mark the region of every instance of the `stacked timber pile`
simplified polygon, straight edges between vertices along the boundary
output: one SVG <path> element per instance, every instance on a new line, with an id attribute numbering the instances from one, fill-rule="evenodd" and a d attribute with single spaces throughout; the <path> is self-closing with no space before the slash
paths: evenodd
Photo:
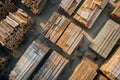
<path id="1" fill-rule="evenodd" d="M 0 57 L 0 69 L 1 71 L 4 67 L 5 69 L 5 65 L 6 66 L 8 62 L 6 58 L 4 58 Z"/>
<path id="2" fill-rule="evenodd" d="M 59 6 L 60 9 L 64 11 L 69 15 L 73 15 L 71 14 L 74 13 L 75 9 L 76 9 L 82 0 L 62 0 Z"/>
<path id="3" fill-rule="evenodd" d="M 5 46 L 9 49 L 13 50 L 13 49 L 17 48 L 22 41 L 24 36 L 29 29 L 30 29 L 34 22 L 32 18 L 27 15 L 22 9 L 18 9 L 17 11 L 13 13 L 9 13 L 8 17 L 7 15 L 5 19 L 1 20 L 0 25 L 0 43 L 4 46 Z"/>
<path id="4" fill-rule="evenodd" d="M 97 74 L 96 70 L 98 69 L 98 66 L 94 63 L 85 57 L 84 57 L 81 62 L 76 68 L 72 75 L 69 79 L 70 80 L 93 80 Z"/>
<path id="5" fill-rule="evenodd" d="M 6 17 L 9 13 L 10 12 L 16 12 L 17 10 L 17 9 L 13 3 L 12 4 L 11 0 L 5 0 L 5 4 L 4 2 L 0 7 L 0 20 L 5 19 L 3 18 L 7 18 Z"/>
<path id="6" fill-rule="evenodd" d="M 111 17 L 115 20 L 120 23 L 120 4 L 116 6 L 116 7 L 111 14 Z"/>
<path id="7" fill-rule="evenodd" d="M 120 46 L 118 49 L 112 57 L 101 66 L 100 70 L 111 80 L 120 80 Z"/>
<path id="8" fill-rule="evenodd" d="M 68 62 L 68 60 L 60 55 L 58 52 L 54 51 L 52 53 L 45 63 L 40 69 L 33 79 L 34 80 L 57 80 L 57 78 L 64 68 Z"/>
<path id="9" fill-rule="evenodd" d="M 43 35 L 47 38 L 54 43 L 55 43 L 60 47 L 62 48 L 64 52 L 65 52 L 69 55 L 71 55 L 71 54 L 77 46 L 83 37 L 83 33 L 84 31 L 80 28 L 77 26 L 72 22 L 64 16 L 59 14 L 55 12 L 50 18 L 46 24 L 41 23 L 41 27 L 43 28 Z"/>
<path id="10" fill-rule="evenodd" d="M 29 8 L 30 8 L 31 11 L 35 14 L 39 14 L 44 7 L 48 0 L 21 0 L 22 3 Z"/>
<path id="11" fill-rule="evenodd" d="M 119 39 L 120 37 L 120 25 L 115 22 L 112 20 L 108 20 L 101 31 L 99 33 L 96 38 L 95 38 L 90 46 L 91 50 L 92 49 L 104 58 L 106 58 L 107 57 L 114 46 Z"/>
<path id="12" fill-rule="evenodd" d="M 86 27 L 89 28 L 91 28 L 94 23 L 102 11 L 105 7 L 106 5 L 109 1 L 110 0 L 85 0 L 85 1 L 79 9 L 75 15 L 74 18 L 76 20 Z"/>
<path id="13" fill-rule="evenodd" d="M 50 48 L 45 44 L 38 40 L 33 41 L 32 43 L 27 49 L 23 55 L 19 60 L 14 68 L 11 72 L 9 76 L 9 80 L 28 80 L 29 76 L 30 76 L 37 66 L 41 61 L 47 53 L 48 52 Z"/>

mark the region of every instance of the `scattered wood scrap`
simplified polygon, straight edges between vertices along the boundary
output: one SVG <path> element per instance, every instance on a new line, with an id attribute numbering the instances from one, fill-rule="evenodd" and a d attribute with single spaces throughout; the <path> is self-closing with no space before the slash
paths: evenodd
<path id="1" fill-rule="evenodd" d="M 74 71 L 72 75 L 69 79 L 70 80 L 85 80 L 90 79 L 88 80 L 93 80 L 97 74 L 96 70 L 98 69 L 98 66 L 94 63 L 85 57 L 84 57 L 81 62 L 79 65 L 78 63 L 78 65 Z"/>
<path id="2" fill-rule="evenodd" d="M 0 70 L 4 69 L 8 62 L 8 60 L 6 58 L 0 57 Z"/>
<path id="3" fill-rule="evenodd" d="M 12 71 L 11 71 L 9 76 L 9 80 L 28 80 L 29 76 L 30 76 L 37 66 L 41 61 L 47 53 L 48 52 L 50 48 L 44 43 L 39 40 L 36 40 L 32 42 L 30 46 L 29 46 L 25 52 L 19 60 Z"/>
<path id="4" fill-rule="evenodd" d="M 35 14 L 40 14 L 40 13 L 44 7 L 48 0 L 21 0 L 22 3 L 29 8 L 30 8 L 31 11 Z"/>
<path id="5" fill-rule="evenodd" d="M 22 41 L 24 36 L 26 33 L 32 26 L 34 22 L 32 18 L 25 13 L 22 9 L 18 9 L 17 11 L 13 13 L 9 13 L 9 15 L 4 19 L 0 22 L 0 43 L 4 46 L 5 46 L 9 49 L 13 50 L 13 49 L 17 48 Z"/>
<path id="6" fill-rule="evenodd" d="M 69 55 L 71 55 L 71 54 L 80 42 L 82 40 L 84 31 L 79 27 L 77 26 L 72 22 L 64 16 L 59 14 L 55 12 L 50 18 L 46 24 L 41 23 L 41 27 L 43 28 L 43 32 L 42 34 L 51 41 L 56 44 L 61 48 Z"/>
<path id="7" fill-rule="evenodd" d="M 60 9 L 64 11 L 69 15 L 73 15 L 71 14 L 74 13 L 75 9 L 76 9 L 82 0 L 62 0 L 59 6 Z"/>
<path id="8" fill-rule="evenodd" d="M 111 14 L 111 16 L 114 20 L 120 24 L 120 4 L 116 6 L 116 7 Z"/>
<path id="9" fill-rule="evenodd" d="M 74 18 L 76 20 L 86 27 L 89 28 L 93 27 L 92 26 L 95 22 L 98 17 L 105 7 L 109 1 L 110 0 L 85 0 L 85 1 L 79 9 L 75 15 Z"/>
<path id="10" fill-rule="evenodd" d="M 120 80 L 120 46 L 118 49 L 112 57 L 101 66 L 100 70 L 111 80 Z"/>
<path id="11" fill-rule="evenodd" d="M 120 25 L 115 22 L 112 20 L 108 20 L 101 31 L 99 33 L 96 38 L 95 38 L 90 46 L 90 48 L 94 50 L 96 52 L 101 56 L 104 58 L 108 58 L 107 57 L 114 46 L 119 39 L 120 37 Z"/>
<path id="12" fill-rule="evenodd" d="M 57 80 L 58 75 L 60 74 L 68 62 L 68 60 L 60 55 L 58 52 L 54 51 L 52 53 L 45 63 L 40 69 L 36 75 L 35 76 L 33 80 Z"/>

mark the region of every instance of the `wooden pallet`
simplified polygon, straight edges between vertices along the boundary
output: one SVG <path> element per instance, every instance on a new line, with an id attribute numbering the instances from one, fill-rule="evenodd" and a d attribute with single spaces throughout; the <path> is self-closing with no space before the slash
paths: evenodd
<path id="1" fill-rule="evenodd" d="M 29 8 L 30 8 L 31 11 L 35 14 L 40 14 L 40 13 L 44 7 L 48 0 L 21 0 L 22 3 Z"/>
<path id="2" fill-rule="evenodd" d="M 80 63 L 79 65 L 78 63 L 78 65 L 74 71 L 72 75 L 69 79 L 70 80 L 85 80 L 90 79 L 88 80 L 93 80 L 97 74 L 96 70 L 98 69 L 98 66 L 94 63 L 85 57 L 84 57 Z"/>
<path id="3" fill-rule="evenodd" d="M 94 50 L 96 52 L 101 56 L 104 58 L 108 58 L 107 57 L 114 46 L 119 39 L 120 37 L 119 33 L 120 35 L 120 25 L 115 22 L 112 20 L 108 20 L 101 31 L 99 33 L 96 38 L 95 38 L 90 46 L 90 48 Z"/>
<path id="4" fill-rule="evenodd" d="M 53 51 L 49 58 L 47 60 L 44 64 L 40 69 L 36 75 L 35 76 L 33 80 L 57 80 L 58 75 L 60 74 L 68 62 L 68 60 L 60 55 L 58 52 L 54 51 Z"/>
<path id="5" fill-rule="evenodd" d="M 47 53 L 48 52 L 50 48 L 45 44 L 43 43 L 39 40 L 36 40 L 31 43 L 31 44 L 24 53 L 17 63 L 14 68 L 10 73 L 9 78 L 11 80 L 27 80 L 37 66 Z"/>
<path id="6" fill-rule="evenodd" d="M 93 25 L 98 17 L 105 7 L 109 1 L 110 0 L 85 0 L 85 1 L 74 16 L 74 19 L 78 21 L 80 23 L 86 27 L 90 29 Z"/>
<path id="7" fill-rule="evenodd" d="M 102 65 L 100 69 L 110 80 L 120 80 L 120 74 L 119 76 L 120 72 L 120 46 L 116 52 L 115 52 L 113 56 Z"/>
<path id="8" fill-rule="evenodd" d="M 72 22 L 64 16 L 59 14 L 55 12 L 50 18 L 46 24 L 42 23 L 41 24 L 42 29 L 43 27 L 43 32 L 42 34 L 51 41 L 57 45 L 61 48 L 69 55 L 71 55 L 71 54 L 75 49 L 80 42 L 82 40 L 84 31 L 79 27 L 77 26 Z"/>
<path id="9" fill-rule="evenodd" d="M 17 11 L 13 13 L 9 13 L 8 17 L 7 15 L 6 18 L 1 21 L 0 26 L 0 42 L 2 45 L 7 47 L 7 48 L 12 50 L 17 48 L 22 41 L 24 36 L 29 29 L 31 28 L 34 23 L 33 19 L 25 13 L 22 9 L 18 9 Z"/>
<path id="10" fill-rule="evenodd" d="M 82 0 L 62 0 L 59 6 L 59 10 L 60 9 L 64 11 L 69 15 L 72 15 L 72 12 L 73 14 L 75 10 L 78 6 Z"/>

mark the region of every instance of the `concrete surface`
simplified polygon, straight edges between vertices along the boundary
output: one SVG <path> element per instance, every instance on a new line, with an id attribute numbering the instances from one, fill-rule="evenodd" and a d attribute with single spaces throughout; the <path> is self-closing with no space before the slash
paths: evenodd
<path id="1" fill-rule="evenodd" d="M 68 80 L 73 71 L 77 65 L 80 61 L 83 55 L 87 57 L 100 66 L 105 60 L 102 58 L 89 48 L 90 42 L 90 40 L 89 42 L 85 36 L 81 43 L 71 56 L 66 55 L 60 48 L 52 43 L 48 40 L 46 39 L 40 34 L 41 30 L 39 24 L 42 22 L 46 22 L 55 10 L 57 12 L 64 15 L 70 19 L 77 25 L 84 29 L 92 38 L 96 38 L 95 37 L 99 32 L 105 23 L 109 18 L 110 13 L 111 13 L 114 8 L 110 3 L 108 4 L 93 26 L 90 30 L 83 27 L 78 23 L 71 17 L 70 17 L 63 12 L 59 10 L 58 11 L 58 6 L 61 0 L 48 0 L 48 2 L 46 6 L 40 15 L 35 15 L 27 8 L 22 4 L 21 5 L 20 0 L 12 0 L 15 4 L 17 7 L 21 8 L 27 12 L 35 21 L 35 25 L 33 27 L 27 34 L 24 40 L 19 47 L 19 48 L 13 51 L 6 50 L 4 47 L 5 50 L 0 49 L 4 54 L 4 50 L 7 54 L 6 56 L 9 56 L 10 59 L 8 64 L 4 70 L 0 71 L 0 80 L 6 80 L 8 79 L 8 75 L 9 73 L 12 69 L 16 63 L 17 61 L 22 55 L 31 42 L 37 38 L 41 39 L 41 40 L 46 42 L 51 48 L 56 50 L 62 54 L 64 56 L 70 60 L 70 61 L 62 72 L 58 78 L 58 80 Z M 31 80 L 31 78 L 36 74 L 32 74 L 29 80 Z M 115 49 L 118 47 L 113 48 Z"/>

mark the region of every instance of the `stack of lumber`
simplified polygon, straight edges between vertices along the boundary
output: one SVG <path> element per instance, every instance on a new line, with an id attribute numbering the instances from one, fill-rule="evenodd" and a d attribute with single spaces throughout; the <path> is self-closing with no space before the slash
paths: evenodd
<path id="1" fill-rule="evenodd" d="M 76 9 L 82 0 L 62 0 L 59 6 L 60 9 L 64 11 L 69 15 L 73 15 L 71 14 L 74 13 L 75 9 Z"/>
<path id="2" fill-rule="evenodd" d="M 120 25 L 115 22 L 112 20 L 108 20 L 101 31 L 99 33 L 96 38 L 95 38 L 90 46 L 91 50 L 92 49 L 104 58 L 106 58 L 107 57 L 114 46 L 119 39 L 120 37 Z"/>
<path id="3" fill-rule="evenodd" d="M 0 70 L 1 70 L 6 66 L 8 62 L 6 58 L 4 58 L 0 57 Z"/>
<path id="4" fill-rule="evenodd" d="M 101 74 L 99 74 L 99 76 L 97 80 L 108 80 L 106 77 Z"/>
<path id="5" fill-rule="evenodd" d="M 29 76 L 30 76 L 37 66 L 41 61 L 47 53 L 48 52 L 50 48 L 45 44 L 43 43 L 39 40 L 36 40 L 32 42 L 30 46 L 29 46 L 25 52 L 19 60 L 12 71 L 10 72 L 9 79 L 12 80 L 28 80 Z"/>
<path id="6" fill-rule="evenodd" d="M 41 23 L 41 27 L 43 28 L 43 35 L 47 38 L 54 43 L 56 43 L 59 47 L 63 49 L 63 51 L 67 53 L 68 55 L 72 55 L 71 54 L 77 46 L 83 37 L 83 32 L 84 32 L 81 28 L 77 26 L 72 22 L 64 16 L 59 14 L 55 12 L 50 18 L 46 24 Z"/>
<path id="7" fill-rule="evenodd" d="M 31 11 L 35 14 L 39 14 L 44 7 L 48 0 L 21 0 L 22 3 L 29 8 L 30 8 Z"/>
<path id="8" fill-rule="evenodd" d="M 0 20 L 5 19 L 3 18 L 7 18 L 6 17 L 9 13 L 10 12 L 16 12 L 17 10 L 17 9 L 13 3 L 12 4 L 11 0 L 5 0 L 5 4 L 4 2 L 0 8 Z"/>
<path id="9" fill-rule="evenodd" d="M 85 1 L 79 9 L 75 15 L 74 18 L 76 20 L 86 27 L 89 28 L 93 27 L 92 26 L 95 22 L 98 17 L 105 7 L 106 5 L 109 1 L 110 0 L 85 0 Z"/>
<path id="10" fill-rule="evenodd" d="M 101 66 L 100 70 L 111 80 L 120 80 L 120 46 L 118 49 L 112 57 Z"/>
<path id="11" fill-rule="evenodd" d="M 18 9 L 17 11 L 13 13 L 9 13 L 9 15 L 4 19 L 0 22 L 0 43 L 4 46 L 5 46 L 9 49 L 13 50 L 13 49 L 17 48 L 22 41 L 24 36 L 29 29 L 30 29 L 34 22 L 32 18 L 27 15 L 22 9 Z"/>
<path id="12" fill-rule="evenodd" d="M 98 66 L 94 63 L 85 57 L 84 57 L 81 62 L 80 65 L 79 63 L 72 75 L 69 79 L 70 80 L 93 80 L 97 74 L 96 70 L 98 69 Z"/>
<path id="13" fill-rule="evenodd" d="M 116 7 L 111 14 L 112 18 L 115 18 L 113 19 L 120 23 L 120 4 L 116 6 Z"/>
<path id="14" fill-rule="evenodd" d="M 33 79 L 34 80 L 57 80 L 57 78 L 64 68 L 68 62 L 68 60 L 60 55 L 58 52 L 54 51 L 52 53 L 45 63 L 40 69 Z"/>

